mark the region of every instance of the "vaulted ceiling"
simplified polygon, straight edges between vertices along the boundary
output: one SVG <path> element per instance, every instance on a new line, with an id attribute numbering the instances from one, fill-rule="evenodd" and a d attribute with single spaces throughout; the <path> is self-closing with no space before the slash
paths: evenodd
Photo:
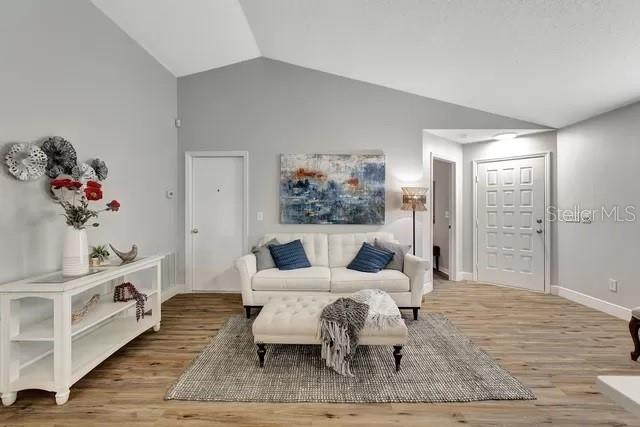
<path id="1" fill-rule="evenodd" d="M 182 76 L 261 56 L 458 104 L 554 127 L 564 126 L 640 99 L 640 0 L 284 0 L 91 0 L 98 7 L 176 76 Z"/>

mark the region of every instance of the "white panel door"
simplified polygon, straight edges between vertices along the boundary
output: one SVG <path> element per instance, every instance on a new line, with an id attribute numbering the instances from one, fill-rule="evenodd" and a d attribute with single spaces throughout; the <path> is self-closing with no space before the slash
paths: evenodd
<path id="1" fill-rule="evenodd" d="M 541 157 L 478 163 L 477 170 L 477 268 L 478 281 L 512 286 L 544 292 L 545 270 L 545 245 L 544 241 L 545 211 L 545 159 Z"/>
<path id="2" fill-rule="evenodd" d="M 243 255 L 244 229 L 244 165 L 242 157 L 194 157 L 192 163 L 192 194 L 191 223 L 192 227 L 190 235 L 192 240 L 192 282 L 194 291 L 240 291 L 234 267 L 234 260 Z"/>

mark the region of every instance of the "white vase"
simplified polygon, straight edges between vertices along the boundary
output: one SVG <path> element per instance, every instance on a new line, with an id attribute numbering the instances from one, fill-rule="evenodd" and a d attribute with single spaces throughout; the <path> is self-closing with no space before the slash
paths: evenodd
<path id="1" fill-rule="evenodd" d="M 66 226 L 63 245 L 63 257 L 62 268 L 64 276 L 79 276 L 89 273 L 89 257 L 87 236 L 85 228 L 80 230 L 70 226 Z"/>

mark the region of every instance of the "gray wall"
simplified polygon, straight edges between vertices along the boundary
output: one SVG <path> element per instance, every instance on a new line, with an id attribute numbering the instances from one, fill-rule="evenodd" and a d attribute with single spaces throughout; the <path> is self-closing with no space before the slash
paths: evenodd
<path id="1" fill-rule="evenodd" d="M 284 152 L 339 152 L 363 150 L 383 150 L 387 157 L 387 201 L 386 224 L 383 228 L 393 232 L 403 241 L 410 242 L 411 214 L 400 211 L 400 185 L 422 183 L 422 128 L 527 128 L 535 125 L 458 106 L 263 58 L 248 61 L 178 79 L 178 111 L 183 124 L 178 134 L 180 154 L 178 164 L 179 189 L 184 189 L 184 152 L 190 150 L 248 150 L 250 157 L 250 245 L 266 232 L 288 230 L 329 231 L 366 231 L 380 228 L 367 226 L 280 226 L 278 199 L 279 155 Z M 180 192 L 179 231 L 184 229 L 183 191 Z M 259 211 L 264 211 L 264 222 L 258 222 L 255 215 Z M 421 254 L 422 238 L 417 234 L 417 251 Z M 183 255 L 185 246 L 181 237 L 180 246 Z"/>
<path id="2" fill-rule="evenodd" d="M 478 160 L 499 158 L 547 152 L 551 152 L 551 202 L 553 206 L 557 205 L 557 168 L 556 131 L 550 131 L 542 133 L 524 136 L 511 140 L 469 144 L 463 144 L 463 187 L 464 209 L 463 244 L 464 248 L 463 257 L 463 272 L 473 273 L 473 182 L 473 161 Z M 551 228 L 551 285 L 557 284 L 557 275 L 557 225 L 552 223 Z"/>
<path id="3" fill-rule="evenodd" d="M 433 227 L 433 244 L 440 247 L 439 268 L 449 269 L 449 223 L 451 219 L 447 215 L 450 209 L 451 177 L 450 178 L 451 168 L 451 164 L 445 162 L 434 160 L 433 169 L 433 174 L 435 185 L 431 190 L 435 192 L 431 196 L 435 201 L 433 208 L 433 213 L 435 220 Z"/>
<path id="4" fill-rule="evenodd" d="M 638 177 L 638 163 L 640 159 L 640 102 L 632 105 L 585 121 L 558 131 L 558 203 L 560 208 L 571 209 L 576 205 L 588 209 L 598 209 L 605 205 L 609 211 L 613 206 L 636 206 L 635 215 L 640 220 L 640 181 Z M 601 220 L 597 214 L 592 224 L 558 223 L 558 285 L 629 308 L 640 305 L 640 288 L 636 266 L 640 258 L 640 224 L 637 220 L 633 222 L 616 222 L 611 219 Z M 618 293 L 613 293 L 608 290 L 608 278 L 618 279 Z"/>
<path id="5" fill-rule="evenodd" d="M 177 106 L 177 80 L 87 0 L 18 0 L 0 2 L 0 95 L 0 147 L 2 157 L 11 142 L 39 142 L 46 136 L 61 135 L 74 143 L 80 159 L 99 157 L 107 161 L 111 174 L 105 182 L 105 198 L 121 200 L 121 212 L 102 214 L 100 228 L 88 231 L 90 244 L 109 242 L 124 248 L 137 241 L 142 253 L 157 253 L 175 250 L 177 201 L 165 198 L 165 190 L 176 187 L 177 134 L 173 124 Z M 0 283 L 60 267 L 62 231 L 65 226 L 59 210 L 46 195 L 46 177 L 31 183 L 20 182 L 10 176 L 3 164 L 0 173 Z"/>

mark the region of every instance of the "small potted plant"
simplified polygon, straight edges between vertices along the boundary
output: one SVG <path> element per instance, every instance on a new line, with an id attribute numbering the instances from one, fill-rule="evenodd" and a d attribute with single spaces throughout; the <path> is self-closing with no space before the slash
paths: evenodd
<path id="1" fill-rule="evenodd" d="M 107 249 L 106 245 L 96 245 L 98 246 L 93 246 L 90 255 L 90 262 L 91 266 L 95 267 L 99 267 L 101 265 L 106 261 L 107 261 L 110 255 L 109 251 Z"/>

